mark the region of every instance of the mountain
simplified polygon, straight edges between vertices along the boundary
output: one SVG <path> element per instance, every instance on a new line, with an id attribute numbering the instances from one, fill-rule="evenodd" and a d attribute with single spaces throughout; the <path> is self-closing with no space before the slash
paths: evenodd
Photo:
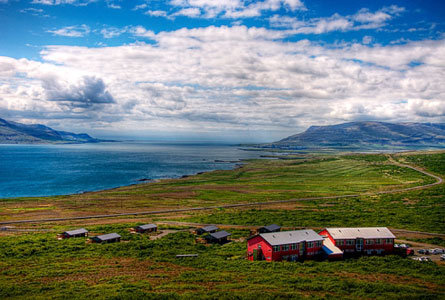
<path id="1" fill-rule="evenodd" d="M 262 145 L 262 147 L 269 148 L 301 149 L 310 148 L 367 148 L 371 149 L 380 148 L 398 148 L 435 147 L 445 147 L 445 123 L 438 124 L 426 123 L 402 123 L 396 124 L 381 122 L 352 122 L 327 126 L 312 126 L 303 133 L 296 134 L 276 142 L 270 144 Z"/>
<path id="2" fill-rule="evenodd" d="M 79 134 L 63 131 L 58 131 L 46 126 L 38 124 L 33 124 L 29 125 L 5 120 L 0 118 L 0 144 L 26 144 L 33 143 L 31 144 L 50 143 L 95 143 L 100 142 L 103 140 L 96 139 L 84 133 Z"/>

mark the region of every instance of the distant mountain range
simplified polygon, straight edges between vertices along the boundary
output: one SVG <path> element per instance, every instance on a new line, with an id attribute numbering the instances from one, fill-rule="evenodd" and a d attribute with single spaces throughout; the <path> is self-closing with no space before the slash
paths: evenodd
<path id="1" fill-rule="evenodd" d="M 58 131 L 46 126 L 38 124 L 33 124 L 29 125 L 5 120 L 0 118 L 0 144 L 37 144 L 46 143 L 44 144 L 53 143 L 95 143 L 105 141 L 94 138 L 85 133 L 77 134 L 64 131 Z"/>
<path id="2" fill-rule="evenodd" d="M 445 123 L 438 124 L 426 123 L 402 123 L 396 124 L 381 122 L 352 122 L 328 126 L 312 126 L 304 132 L 290 136 L 274 143 L 260 145 L 260 147 L 265 148 L 298 149 L 323 148 L 346 149 L 378 149 L 393 148 L 402 149 L 434 147 L 445 147 Z"/>

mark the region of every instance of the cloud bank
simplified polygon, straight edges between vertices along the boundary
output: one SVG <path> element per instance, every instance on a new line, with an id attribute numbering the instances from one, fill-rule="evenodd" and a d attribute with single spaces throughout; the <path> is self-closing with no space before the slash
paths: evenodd
<path id="1" fill-rule="evenodd" d="M 314 124 L 322 125 L 347 121 L 368 119 L 390 121 L 445 122 L 445 87 L 442 82 L 445 77 L 445 40 L 426 40 L 397 45 L 380 46 L 367 43 L 323 44 L 306 40 L 283 42 L 288 31 L 242 26 L 214 26 L 155 33 L 139 25 L 126 31 L 148 40 L 123 46 L 94 48 L 67 46 L 48 46 L 41 53 L 42 61 L 0 57 L 0 111 L 12 111 L 24 118 L 35 120 L 48 118 L 65 119 L 67 126 L 74 126 L 78 121 L 87 119 L 91 127 L 124 130 L 139 128 L 149 131 L 241 131 L 245 130 L 274 132 L 274 138 L 283 137 Z M 393 6 L 393 11 L 383 10 L 376 12 L 362 11 L 347 18 L 352 24 L 380 24 L 393 14 L 402 12 Z M 292 9 L 299 9 L 298 2 L 284 1 Z M 318 20 L 303 28 L 321 28 Z M 195 0 L 202 8 L 210 2 Z M 118 31 L 103 32 L 104 36 L 118 34 Z M 226 5 L 236 5 L 236 1 L 222 1 Z M 324 28 L 341 28 L 342 24 Z M 32 117 L 24 116 L 32 110 Z M 185 7 L 193 1 L 186 1 Z"/>

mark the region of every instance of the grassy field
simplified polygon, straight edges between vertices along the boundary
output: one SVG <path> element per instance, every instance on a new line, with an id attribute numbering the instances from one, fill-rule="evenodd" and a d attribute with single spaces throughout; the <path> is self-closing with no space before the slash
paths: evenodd
<path id="1" fill-rule="evenodd" d="M 434 182 L 434 179 L 413 170 L 391 164 L 384 155 L 315 156 L 310 155 L 291 160 L 254 160 L 235 170 L 225 171 L 216 171 L 180 179 L 166 180 L 156 183 L 142 184 L 110 190 L 69 196 L 34 198 L 18 198 L 1 200 L 0 220 L 58 217 L 141 211 L 164 208 L 189 207 L 248 202 L 283 200 L 305 197 L 340 195 L 389 190 L 399 188 L 415 186 Z"/>
<path id="2" fill-rule="evenodd" d="M 123 236 L 124 242 L 113 244 L 86 244 L 83 238 L 59 241 L 55 239 L 55 235 L 47 233 L 2 237 L 0 252 L 0 298 L 27 299 L 70 298 L 74 299 L 91 298 L 125 299 L 146 298 L 204 298 L 233 299 L 237 297 L 251 299 L 301 298 L 306 297 L 325 299 L 440 299 L 445 294 L 445 267 L 432 263 L 423 263 L 395 256 L 377 257 L 365 257 L 340 261 L 309 261 L 296 263 L 280 262 L 252 262 L 245 260 L 245 242 L 235 241 L 222 246 L 218 245 L 207 246 L 195 243 L 195 237 L 186 230 L 170 234 L 153 242 L 146 236 L 129 234 L 127 228 L 134 224 L 119 224 L 87 227 L 93 232 L 118 232 Z M 175 254 L 198 253 L 198 258 L 176 259 Z M 233 239 L 247 236 L 249 231 L 234 230 Z"/>
<path id="3" fill-rule="evenodd" d="M 185 221 L 205 223 L 251 225 L 259 225 L 275 223 L 285 226 L 307 227 L 352 226 L 375 226 L 384 225 L 389 227 L 425 231 L 430 232 L 445 233 L 445 185 L 441 184 L 429 189 L 397 193 L 349 198 L 311 201 L 304 203 L 304 207 L 295 207 L 291 209 L 277 209 L 259 208 L 240 210 L 222 210 L 209 214 L 202 214 L 182 219 Z M 398 161 L 414 163 L 445 178 L 445 153 L 438 154 L 404 155 L 400 154 L 395 157 Z M 362 156 L 355 156 L 355 159 L 363 160 Z M 367 161 L 373 157 L 366 157 Z"/>
<path id="4" fill-rule="evenodd" d="M 0 232 L 0 299 L 92 298 L 107 299 L 163 298 L 254 299 L 445 299 L 445 265 L 432 262 L 419 262 L 396 256 L 366 257 L 341 261 L 269 262 L 252 262 L 245 260 L 247 229 L 230 229 L 233 241 L 223 246 L 195 243 L 195 236 L 185 227 L 169 227 L 178 231 L 157 240 L 151 240 L 145 235 L 130 234 L 128 229 L 136 224 L 136 220 L 122 219 L 22 225 L 28 227 L 49 229 L 54 232 L 30 233 L 16 233 Z M 49 198 L 7 199 L 0 211 L 0 219 L 18 219 L 31 217 L 60 216 L 113 211 L 182 206 L 202 206 L 214 204 L 264 201 L 316 196 L 382 191 L 431 183 L 433 179 L 411 169 L 392 165 L 384 155 L 335 155 L 331 156 L 307 156 L 293 160 L 260 160 L 250 162 L 239 169 L 231 171 L 217 171 L 187 178 L 129 187 L 78 196 Z M 223 209 L 207 212 L 139 218 L 137 222 L 149 222 L 160 220 L 249 225 L 261 225 L 276 223 L 284 226 L 320 228 L 327 226 L 384 226 L 441 233 L 445 233 L 445 183 L 429 189 L 381 195 L 365 195 L 354 198 L 319 200 L 242 209 Z M 59 241 L 55 238 L 57 232 L 84 225 L 93 234 L 117 232 L 123 236 L 123 242 L 114 244 L 86 244 L 84 238 Z M 419 166 L 438 175 L 445 176 L 445 153 L 421 154 L 394 154 L 394 160 Z M 415 240 L 443 246 L 443 238 L 420 237 Z M 175 259 L 176 254 L 199 253 L 199 258 Z"/>

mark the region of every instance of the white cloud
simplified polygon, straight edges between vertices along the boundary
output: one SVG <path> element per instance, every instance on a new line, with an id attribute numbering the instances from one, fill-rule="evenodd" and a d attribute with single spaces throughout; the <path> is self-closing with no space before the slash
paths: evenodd
<path id="1" fill-rule="evenodd" d="M 171 16 L 175 17 L 176 16 L 181 16 L 194 17 L 198 17 L 201 13 L 200 9 L 198 8 L 184 8 L 171 15 Z"/>
<path id="2" fill-rule="evenodd" d="M 166 11 L 158 10 L 149 10 L 144 13 L 147 15 L 158 17 L 167 17 L 167 13 Z"/>
<path id="3" fill-rule="evenodd" d="M 66 4 L 78 6 L 85 6 L 93 2 L 95 2 L 98 0 L 32 0 L 31 4 L 51 5 L 66 5 Z"/>
<path id="4" fill-rule="evenodd" d="M 113 9 L 121 9 L 121 6 L 113 3 L 108 3 L 107 7 Z"/>
<path id="5" fill-rule="evenodd" d="M 134 10 L 139 10 L 147 8 L 149 6 L 145 3 L 138 5 L 137 5 L 132 9 Z"/>
<path id="6" fill-rule="evenodd" d="M 124 33 L 127 32 L 128 28 L 126 27 L 121 29 L 113 27 L 109 27 L 101 30 L 100 32 L 103 36 L 105 38 L 110 39 L 108 38 L 113 38 L 119 36 Z"/>
<path id="7" fill-rule="evenodd" d="M 89 34 L 90 33 L 90 29 L 87 25 L 83 24 L 84 25 L 74 26 L 69 26 L 65 27 L 55 30 L 49 30 L 48 32 L 52 33 L 54 35 L 70 37 L 84 37 L 84 36 Z"/>
<path id="8" fill-rule="evenodd" d="M 303 21 L 296 18 L 286 16 L 276 15 L 270 17 L 269 21 L 271 26 L 277 28 L 290 28 L 294 30 L 296 34 L 320 34 L 335 31 L 347 31 L 365 29 L 372 29 L 384 27 L 389 20 L 403 12 L 406 9 L 396 6 L 389 7 L 385 7 L 375 12 L 371 12 L 367 9 L 361 9 L 355 15 L 342 16 L 336 13 L 329 17 L 315 18 Z"/>
<path id="9" fill-rule="evenodd" d="M 167 16 L 168 17 L 174 17 L 180 15 L 192 18 L 212 18 L 219 17 L 232 19 L 243 18 L 247 18 L 261 16 L 264 11 L 276 11 L 282 8 L 292 11 L 301 10 L 307 10 L 301 0 L 271 0 L 257 1 L 235 0 L 221 0 L 217 1 L 211 0 L 171 0 L 168 4 L 175 8 L 179 8 L 179 10 Z"/>
<path id="10" fill-rule="evenodd" d="M 75 126 L 80 118 L 88 120 L 88 126 L 94 129 L 106 126 L 111 130 L 130 130 L 135 128 L 160 131 L 195 131 L 203 130 L 217 132 L 222 130 L 241 131 L 247 128 L 252 131 L 281 132 L 282 137 L 313 124 L 329 124 L 347 121 L 369 119 L 392 121 L 444 122 L 445 96 L 445 40 L 432 41 L 428 40 L 385 46 L 357 44 L 345 44 L 340 48 L 304 40 L 295 42 L 281 41 L 287 33 L 261 28 L 215 26 L 156 33 L 139 26 L 125 29 L 130 33 L 151 40 L 149 44 L 141 42 L 124 46 L 95 48 L 64 46 L 49 46 L 41 53 L 43 62 L 0 57 L 0 111 L 9 110 L 21 116 L 32 111 L 32 118 L 67 118 L 66 126 Z"/>

